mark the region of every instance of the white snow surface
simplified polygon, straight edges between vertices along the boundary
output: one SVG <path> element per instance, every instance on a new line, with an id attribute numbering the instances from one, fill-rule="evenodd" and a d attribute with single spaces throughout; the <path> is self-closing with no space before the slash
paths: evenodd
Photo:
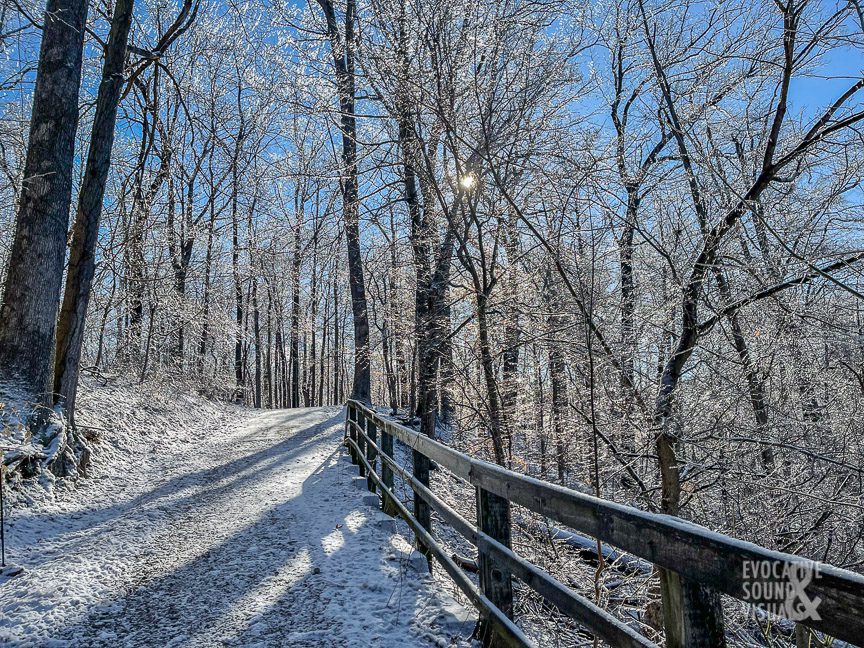
<path id="1" fill-rule="evenodd" d="M 115 424 L 98 445 L 91 476 L 13 511 L 7 529 L 7 560 L 25 572 L 0 582 L 0 645 L 60 647 L 139 646 L 169 647 L 246 646 L 252 648 L 334 646 L 469 646 L 475 613 L 460 606 L 422 569 L 422 560 L 384 514 L 363 501 L 370 493 L 355 487 L 356 472 L 341 446 L 344 415 L 340 407 L 256 412 L 208 409 L 197 405 L 201 400 L 188 397 L 187 407 L 201 414 L 200 427 L 179 426 L 158 436 Z"/>

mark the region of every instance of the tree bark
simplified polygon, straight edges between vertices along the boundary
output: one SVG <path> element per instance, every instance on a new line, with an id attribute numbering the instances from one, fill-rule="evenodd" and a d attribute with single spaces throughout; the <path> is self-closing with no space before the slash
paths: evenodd
<path id="1" fill-rule="evenodd" d="M 508 258 L 509 270 L 505 288 L 506 292 L 504 334 L 504 346 L 501 365 L 501 405 L 506 435 L 511 444 L 517 429 L 517 407 L 518 389 L 517 376 L 521 343 L 520 310 L 518 303 L 519 285 L 516 269 L 520 252 L 517 214 L 511 211 L 508 215 L 504 237 L 504 244 Z"/>
<path id="2" fill-rule="evenodd" d="M 215 203 L 211 201 L 210 210 L 210 217 L 207 228 L 207 247 L 205 256 L 203 298 L 202 326 L 198 352 L 198 374 L 203 374 L 204 366 L 204 362 L 209 336 L 210 323 L 211 281 L 211 271 L 213 260 L 214 235 L 216 215 L 215 210 Z"/>
<path id="3" fill-rule="evenodd" d="M 369 402 L 371 386 L 368 313 L 359 230 L 358 178 L 356 140 L 354 43 L 355 0 L 346 0 L 344 28 L 344 41 L 340 34 L 334 6 L 331 0 L 318 0 L 325 16 L 336 76 L 340 107 L 340 128 L 342 136 L 342 204 L 347 247 L 348 265 L 354 329 L 354 374 L 351 397 Z"/>
<path id="4" fill-rule="evenodd" d="M 74 422 L 75 404 L 86 317 L 95 271 L 95 258 L 105 187 L 109 170 L 115 131 L 116 118 L 123 82 L 123 70 L 133 11 L 134 0 L 118 0 L 114 8 L 98 95 L 84 178 L 79 196 L 77 212 L 72 234 L 69 263 L 62 306 L 59 314 L 54 374 L 55 398 L 64 406 L 69 421 Z"/>
<path id="5" fill-rule="evenodd" d="M 291 286 L 292 294 L 290 344 L 291 398 L 290 407 L 295 408 L 300 407 L 300 359 L 299 355 L 300 301 L 301 244 L 302 205 L 298 187 L 298 194 L 295 198 L 296 224 L 295 222 L 291 274 Z"/>
<path id="6" fill-rule="evenodd" d="M 74 147 L 78 121 L 78 95 L 80 86 L 84 31 L 88 6 L 85 0 L 49 0 L 47 4 L 34 95 L 27 154 L 14 236 L 0 313 L 0 374 L 10 387 L 20 389 L 31 402 L 51 406 L 53 402 L 53 364 L 56 324 L 63 274 L 71 197 Z"/>

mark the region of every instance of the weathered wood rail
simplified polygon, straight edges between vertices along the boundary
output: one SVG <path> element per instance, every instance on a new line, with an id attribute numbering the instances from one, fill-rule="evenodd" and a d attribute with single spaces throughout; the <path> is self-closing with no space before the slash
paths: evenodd
<path id="1" fill-rule="evenodd" d="M 864 641 L 864 577 L 851 572 L 740 541 L 678 518 L 646 512 L 523 475 L 464 454 L 420 434 L 380 414 L 361 402 L 348 400 L 345 443 L 370 490 L 381 495 L 383 511 L 403 517 L 429 557 L 434 557 L 479 611 L 484 645 L 533 646 L 512 619 L 512 577 L 519 579 L 563 613 L 612 646 L 655 646 L 634 628 L 599 607 L 510 549 L 510 505 L 519 505 L 675 573 L 702 586 L 755 605 L 775 606 L 779 586 L 811 606 L 809 616 L 795 621 L 857 646 Z M 428 478 L 429 460 L 477 489 L 477 525 L 472 524 L 430 490 Z M 479 588 L 433 536 L 427 506 L 436 512 L 440 518 L 478 548 Z M 393 492 L 394 475 L 398 475 L 414 490 L 414 511 L 409 511 Z M 414 469 L 411 473 L 394 461 L 393 442 L 395 438 L 413 450 Z M 722 638 L 700 645 L 723 645 Z M 689 618 L 686 622 L 699 625 L 699 618 Z"/>

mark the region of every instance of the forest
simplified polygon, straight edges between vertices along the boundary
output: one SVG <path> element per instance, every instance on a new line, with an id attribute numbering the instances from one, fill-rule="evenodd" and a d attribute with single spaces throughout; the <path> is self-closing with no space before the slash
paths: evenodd
<path id="1" fill-rule="evenodd" d="M 650 512 L 677 516 L 742 540 L 862 573 L 864 564 L 864 2 L 850 0 L 147 0 L 2 0 L 0 80 L 0 439 L 32 449 L 5 456 L 9 484 L 43 474 L 82 481 L 99 450 L 86 426 L 77 425 L 79 384 L 123 380 L 138 386 L 166 384 L 214 400 L 260 410 L 339 406 L 352 397 L 468 454 L 528 475 Z M 737 645 L 826 645 L 774 633 L 727 609 Z M 638 603 L 659 638 L 663 628 L 649 602 L 668 589 L 663 573 Z M 552 564 L 558 559 L 539 537 L 534 549 Z M 526 600 L 519 614 L 543 616 Z M 555 645 L 583 645 L 563 633 Z"/>

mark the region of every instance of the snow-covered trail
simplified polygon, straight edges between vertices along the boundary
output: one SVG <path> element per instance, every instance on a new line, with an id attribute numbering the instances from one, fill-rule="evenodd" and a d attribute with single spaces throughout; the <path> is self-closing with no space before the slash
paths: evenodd
<path id="1" fill-rule="evenodd" d="M 341 450 L 342 412 L 337 408 L 268 411 L 231 430 L 204 431 L 198 441 L 170 450 L 138 471 L 109 476 L 85 506 L 77 501 L 88 496 L 85 484 L 52 509 L 18 517 L 12 525 L 10 552 L 27 572 L 0 584 L 0 644 L 18 646 L 291 646 L 390 646 L 465 645 L 473 628 L 472 613 L 460 607 L 415 565 L 410 546 L 381 512 L 363 504 L 363 493 L 352 485 L 356 472 Z"/>

